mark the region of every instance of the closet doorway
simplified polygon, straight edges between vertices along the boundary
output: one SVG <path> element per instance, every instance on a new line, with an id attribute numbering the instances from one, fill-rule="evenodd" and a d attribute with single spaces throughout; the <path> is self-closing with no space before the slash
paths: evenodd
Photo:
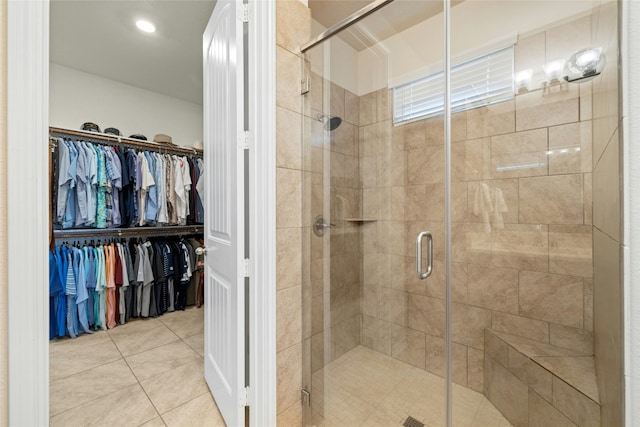
<path id="1" fill-rule="evenodd" d="M 111 20 L 115 28 L 121 32 L 127 32 L 123 31 L 125 16 L 117 13 L 111 15 L 98 11 L 88 12 L 90 17 L 70 25 L 64 25 L 56 24 L 54 20 L 57 12 L 57 7 L 62 7 L 67 3 L 71 4 L 72 2 L 55 1 L 51 3 L 51 22 L 50 26 L 51 30 L 51 61 L 50 68 L 51 72 L 49 81 L 51 90 L 50 117 L 48 124 L 74 129 L 86 121 L 92 121 L 96 122 L 100 119 L 100 124 L 103 128 L 107 126 L 121 126 L 123 131 L 127 133 L 140 133 L 144 132 L 152 137 L 155 132 L 163 132 L 154 130 L 150 127 L 134 131 L 132 127 L 126 126 L 130 123 L 128 119 L 135 121 L 134 113 L 126 110 L 122 111 L 122 105 L 126 103 L 126 96 L 122 96 L 122 91 L 111 90 L 100 86 L 109 86 L 107 85 L 95 84 L 97 80 L 113 80 L 102 75 L 96 74 L 92 77 L 90 72 L 80 70 L 77 63 L 66 66 L 56 62 L 55 47 L 55 34 L 54 29 L 61 29 L 63 33 L 69 35 L 73 38 L 80 34 L 87 35 L 96 23 Z M 125 49 L 122 47 L 128 43 L 117 40 L 121 43 L 116 42 L 116 47 L 109 51 L 97 54 L 97 56 L 106 56 L 110 62 L 118 64 L 125 74 L 136 74 L 131 70 L 138 70 L 143 67 L 137 66 L 133 56 L 120 59 L 116 58 L 115 52 Z M 197 2 L 158 2 L 160 7 L 164 7 L 175 6 L 175 11 L 169 14 L 170 18 L 164 23 L 169 27 L 177 23 L 187 22 L 192 26 L 194 19 L 186 19 L 176 12 L 191 6 L 197 7 L 202 7 L 204 2 Z M 267 330 L 273 327 L 273 323 L 275 323 L 275 319 L 273 303 L 273 297 L 269 298 L 259 299 L 265 301 L 265 307 L 261 307 L 255 306 L 262 311 L 266 317 L 270 317 L 270 322 L 263 319 L 252 318 L 248 320 L 253 324 L 259 325 Z M 260 344 L 273 347 L 273 357 L 265 357 L 260 361 L 251 360 L 254 377 L 259 377 L 262 371 L 268 371 L 259 369 L 261 364 L 267 366 L 271 365 L 275 366 L 275 343 L 269 343 L 269 339 L 265 339 L 252 347 L 260 351 Z M 83 89 L 86 89 L 83 96 L 76 92 L 78 98 L 75 103 L 68 93 L 64 94 L 64 101 L 62 108 L 56 108 L 56 99 L 56 95 L 60 95 L 61 89 L 73 84 L 84 85 Z M 274 413 L 275 409 L 275 396 L 270 392 L 271 403 L 267 402 L 270 399 L 251 399 L 256 402 L 265 402 L 255 406 L 263 417 L 275 419 Z M 263 200 L 270 195 L 274 197 L 274 187 L 273 178 L 268 178 L 259 175 L 259 171 L 267 171 L 271 169 L 271 164 L 266 167 L 263 165 L 257 165 L 256 176 L 252 178 L 256 181 L 260 181 L 262 185 L 270 186 L 271 191 L 263 191 Z M 275 288 L 275 281 L 271 279 L 275 277 L 274 266 L 275 262 L 270 256 L 266 255 L 259 259 L 256 257 L 256 262 L 262 261 L 260 268 L 267 270 L 263 280 L 271 282 L 273 288 Z M 169 72 L 162 66 L 157 66 L 149 73 L 140 73 L 144 76 L 145 84 L 149 83 L 156 74 L 162 75 L 167 73 L 170 77 L 177 75 L 187 75 L 187 79 L 193 83 L 194 77 L 192 74 L 186 73 L 179 71 L 173 73 Z M 202 403 L 215 410 L 215 404 L 203 397 L 208 391 L 186 403 L 182 404 L 184 410 L 192 409 L 189 406 L 190 405 L 200 408 Z M 141 93 L 145 91 L 154 92 L 147 88 L 141 89 L 130 84 L 123 84 L 124 79 L 117 81 L 114 80 L 115 86 L 122 86 L 126 89 L 130 90 L 132 93 L 129 99 L 135 101 L 136 97 L 144 97 Z M 179 336 L 176 330 L 169 328 L 171 333 L 178 337 L 175 342 L 169 343 L 177 346 L 181 346 L 183 350 L 188 350 L 179 344 L 185 343 L 193 352 L 195 346 L 195 353 L 198 353 L 199 343 L 191 343 L 187 342 L 190 337 L 184 336 Z M 166 127 L 169 123 L 174 122 L 189 115 L 189 107 L 181 109 L 177 109 L 174 116 L 166 120 L 157 120 L 166 128 L 162 130 L 167 133 Z M 262 392 L 258 386 L 251 392 L 259 396 L 265 396 L 265 389 L 269 392 L 275 390 L 274 379 L 261 382 Z M 268 227 L 275 223 L 273 215 L 268 214 L 261 220 L 265 222 L 255 221 L 255 230 L 262 226 L 266 235 L 270 232 Z M 158 420 L 157 417 L 151 418 L 148 421 L 171 424 L 172 415 L 165 417 L 160 412 L 156 403 L 152 401 L 151 405 L 155 410 L 157 415 L 162 415 Z M 259 126 L 269 131 L 268 135 L 274 136 L 273 123 L 272 117 L 270 120 L 265 119 L 256 125 L 256 130 Z M 273 47 L 275 43 L 273 39 L 273 34 L 263 38 L 264 42 L 272 46 L 267 49 L 263 49 L 263 51 L 272 53 L 271 56 L 265 55 L 267 59 L 273 60 Z M 99 93 L 104 95 L 97 110 L 91 110 L 92 105 L 86 101 Z M 154 118 L 154 114 L 143 107 L 133 108 L 136 114 L 140 114 L 143 118 L 150 120 Z M 179 50 L 184 49 L 183 40 L 178 40 L 178 43 L 173 43 L 177 40 L 162 40 L 168 42 L 174 53 Z M 72 6 L 75 10 L 79 6 L 89 6 L 94 5 L 103 7 L 108 3 L 122 3 L 120 2 L 93 2 L 86 4 L 80 5 L 75 1 Z M 202 326 L 202 321 L 196 314 L 190 313 L 188 322 L 193 326 L 199 322 Z M 152 8 L 158 6 L 158 4 L 150 4 L 147 2 L 126 2 L 127 5 L 136 4 L 148 8 Z M 263 237 L 260 241 L 269 248 L 274 246 L 272 237 L 267 236 Z M 132 388 L 141 387 L 148 396 L 149 394 L 135 372 L 131 372 L 140 385 L 131 385 Z M 264 74 L 262 80 L 256 78 L 256 81 L 273 80 L 273 71 Z M 164 59 L 166 63 L 176 62 L 180 62 L 176 57 L 169 54 Z M 73 109 L 75 108 L 83 115 L 80 120 L 73 118 Z M 201 52 L 201 34 L 195 43 L 199 55 Z M 186 145 L 191 145 L 195 140 L 203 138 L 194 138 L 184 137 Z M 118 116 L 112 114 L 117 111 L 122 113 L 120 124 L 108 122 L 117 121 Z M 268 13 L 264 12 L 265 19 L 273 19 L 273 9 Z M 273 161 L 273 153 L 263 156 L 266 162 Z M 171 95 L 162 95 L 156 98 L 162 101 L 170 101 L 165 98 L 171 98 Z M 40 11 L 37 12 L 40 18 L 47 18 L 47 11 Z M 180 131 L 184 131 L 184 135 L 188 135 L 190 130 L 180 129 L 172 135 L 178 135 Z M 87 61 L 87 50 L 84 50 L 83 55 L 84 60 L 88 62 L 99 62 L 94 60 Z M 63 54 L 68 54 L 71 50 L 66 42 Z M 202 12 L 195 14 L 201 17 L 208 17 L 209 13 Z M 94 44 L 87 42 L 95 51 L 101 43 Z M 170 322 L 159 321 L 162 325 L 157 328 L 168 327 L 167 323 L 172 323 Z M 119 352 L 119 348 L 114 339 L 111 339 L 113 345 Z M 191 101 L 178 99 L 178 103 L 183 100 L 183 105 L 186 105 Z M 84 117 L 84 115 L 91 115 L 92 112 L 98 111 L 98 114 L 94 114 L 93 117 Z M 81 345 L 81 339 L 86 337 L 81 337 L 73 342 Z M 131 44 L 140 47 L 140 43 L 131 40 Z M 273 200 L 267 200 L 263 205 L 267 205 L 267 209 L 269 203 L 273 204 Z M 51 404 L 50 413 L 53 415 L 56 410 Z M 38 96 L 33 98 L 46 99 L 43 93 Z M 155 333 L 149 333 L 149 331 L 143 331 L 156 338 L 158 338 Z M 257 105 L 253 108 L 257 110 L 264 107 L 263 105 Z M 129 361 L 120 361 L 120 364 L 129 365 Z M 260 295 L 252 296 L 252 301 L 258 299 Z M 269 286 L 265 286 L 264 291 L 269 293 Z M 58 119 L 63 120 L 57 124 L 53 121 Z M 269 136 L 263 139 L 270 143 Z M 265 150 L 269 150 L 269 144 L 266 144 Z M 252 253 L 255 253 L 259 248 L 255 247 Z M 100 118 L 104 113 L 104 123 Z M 106 105 L 108 100 L 113 105 Z M 273 213 L 274 209 L 272 205 L 270 211 Z M 269 98 L 265 97 L 267 105 Z M 51 396 L 50 402 L 53 402 L 53 396 Z M 272 250 L 263 252 L 273 253 Z M 202 129 L 202 124 L 200 123 L 199 129 Z M 139 341 L 136 337 L 132 341 Z M 56 424 L 55 423 L 52 416 L 52 424 Z M 273 89 L 273 83 L 271 83 L 271 89 Z M 64 124 L 64 120 L 70 120 Z M 40 190 L 44 190 L 44 184 Z M 270 367 L 272 373 L 274 367 Z M 257 38 L 254 33 L 254 39 L 259 39 Z M 253 72 L 254 78 L 257 73 Z M 254 207 L 259 204 L 253 203 Z M 255 271 L 260 270 L 257 266 Z M 257 49 L 257 42 L 254 48 Z M 160 107 L 157 104 L 153 107 Z M 141 62 L 145 62 L 143 57 Z M 102 343 L 108 347 L 107 343 Z M 181 422 L 186 421 L 182 418 Z M 113 37 L 115 40 L 119 37 Z M 150 47 L 147 44 L 145 48 Z M 123 67 L 122 64 L 128 64 Z M 260 121 L 259 117 L 256 122 Z M 63 352 L 68 353 L 65 349 Z M 86 420 L 81 423 L 85 424 Z M 197 69 L 201 69 L 200 65 Z M 53 394 L 53 386 L 51 390 Z M 86 410 L 83 412 L 91 412 Z M 260 10 L 260 7 L 255 8 Z M 47 67 L 42 68 L 47 70 Z M 68 70 L 63 69 L 68 67 Z M 51 382 L 54 381 L 52 377 Z M 52 351 L 52 357 L 54 356 Z"/>
<path id="2" fill-rule="evenodd" d="M 91 334 L 79 334 L 77 338 L 56 338 L 49 343 L 49 421 L 51 425 L 89 425 L 116 417 L 112 423 L 172 425 L 203 422 L 210 425 L 225 425 L 204 380 L 204 306 L 195 291 L 199 284 L 197 259 L 192 248 L 200 246 L 191 239 L 202 240 L 202 219 L 190 212 L 191 218 L 162 221 L 166 226 L 140 226 L 118 229 L 82 230 L 82 236 L 64 229 L 54 231 L 54 245 L 100 250 L 117 249 L 126 266 L 124 248 L 132 249 L 130 266 L 136 268 L 136 253 L 145 252 L 145 245 L 153 249 L 148 255 L 154 278 L 150 284 L 152 300 L 147 308 L 143 297 L 141 310 L 121 304 L 120 317 L 101 328 L 90 328 Z M 86 135 L 54 135 L 74 143 L 82 140 L 95 143 L 94 147 L 121 148 L 153 156 L 158 163 L 164 156 L 172 156 L 175 161 L 202 159 L 201 152 L 194 150 L 202 139 L 202 36 L 214 3 L 209 1 L 187 2 L 91 2 L 51 1 L 50 9 L 49 126 L 79 131 L 84 122 L 94 122 L 99 128 L 95 141 Z M 153 264 L 153 259 L 165 261 L 178 267 L 158 244 L 175 253 L 181 250 L 177 245 L 193 242 L 188 267 L 194 270 L 188 286 L 183 289 L 181 302 L 170 297 L 180 297 L 179 280 L 162 280 Z M 156 147 L 151 144 L 137 146 L 136 140 L 145 137 L 150 143 L 158 133 L 170 136 L 172 144 Z M 167 169 L 168 163 L 162 159 L 162 167 L 149 163 L 158 195 L 165 183 L 158 171 Z M 52 171 L 58 185 L 59 165 L 54 160 Z M 155 32 L 145 32 L 142 19 L 154 26 Z M 101 135 L 108 133 L 118 137 L 118 141 Z M 125 206 L 117 206 L 124 216 Z"/>

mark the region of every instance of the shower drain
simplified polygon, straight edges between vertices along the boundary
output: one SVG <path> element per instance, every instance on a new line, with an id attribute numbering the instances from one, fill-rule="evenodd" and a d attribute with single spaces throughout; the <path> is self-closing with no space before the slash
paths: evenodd
<path id="1" fill-rule="evenodd" d="M 423 427 L 426 425 L 425 424 L 410 416 L 404 421 L 403 426 L 408 427 Z"/>

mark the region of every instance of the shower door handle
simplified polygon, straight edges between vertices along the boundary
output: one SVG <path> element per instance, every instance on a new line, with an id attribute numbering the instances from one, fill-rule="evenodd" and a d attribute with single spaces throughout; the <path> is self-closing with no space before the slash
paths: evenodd
<path id="1" fill-rule="evenodd" d="M 416 269 L 419 279 L 423 280 L 427 278 L 431 275 L 432 271 L 433 261 L 433 239 L 431 233 L 427 231 L 423 231 L 418 234 L 416 241 Z M 422 241 L 425 236 L 427 237 L 427 270 L 423 272 L 422 269 Z"/>

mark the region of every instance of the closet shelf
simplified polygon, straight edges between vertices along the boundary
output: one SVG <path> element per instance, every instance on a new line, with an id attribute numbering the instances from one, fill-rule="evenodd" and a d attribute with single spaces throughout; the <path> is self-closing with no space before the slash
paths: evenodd
<path id="1" fill-rule="evenodd" d="M 187 226 L 175 226 L 153 227 L 140 227 L 116 229 L 115 228 L 99 229 L 64 229 L 53 230 L 53 235 L 55 239 L 64 238 L 108 236 L 109 237 L 123 237 L 154 236 L 182 235 L 191 234 L 203 234 L 204 230 L 204 225 L 191 225 Z"/>
<path id="2" fill-rule="evenodd" d="M 145 149 L 152 149 L 157 151 L 194 155 L 203 156 L 203 150 L 192 148 L 188 148 L 140 140 L 107 134 L 53 127 L 49 127 L 49 132 L 50 136 L 57 137 L 72 137 L 81 138 L 90 142 L 96 142 L 101 144 L 114 145 L 122 145 L 134 148 Z"/>

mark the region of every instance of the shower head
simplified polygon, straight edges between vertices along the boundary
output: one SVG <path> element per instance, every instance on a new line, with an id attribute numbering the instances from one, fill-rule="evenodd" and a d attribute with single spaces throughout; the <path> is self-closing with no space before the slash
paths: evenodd
<path id="1" fill-rule="evenodd" d="M 322 114 L 318 114 L 317 118 L 319 122 L 324 122 L 324 128 L 328 131 L 333 131 L 338 128 L 341 124 L 342 122 L 342 118 L 335 116 L 336 117 L 327 116 Z"/>

